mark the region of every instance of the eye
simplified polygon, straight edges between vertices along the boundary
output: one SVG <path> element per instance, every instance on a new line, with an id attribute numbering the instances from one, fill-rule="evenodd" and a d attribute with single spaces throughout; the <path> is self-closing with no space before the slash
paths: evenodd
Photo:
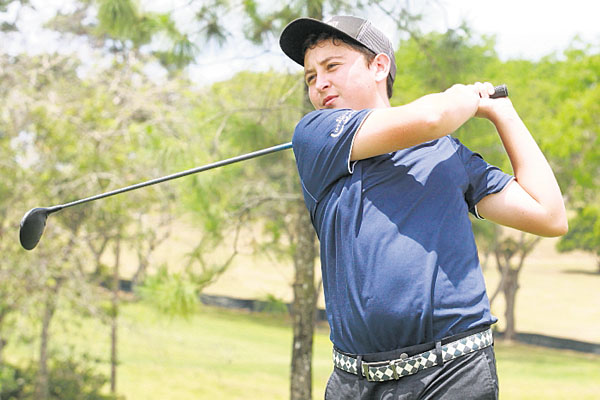
<path id="1" fill-rule="evenodd" d="M 333 69 L 339 65 L 339 63 L 331 63 L 327 64 L 327 70 L 332 70 Z"/>
<path id="2" fill-rule="evenodd" d="M 310 74 L 305 77 L 306 84 L 309 85 L 313 82 L 316 76 L 315 74 Z"/>

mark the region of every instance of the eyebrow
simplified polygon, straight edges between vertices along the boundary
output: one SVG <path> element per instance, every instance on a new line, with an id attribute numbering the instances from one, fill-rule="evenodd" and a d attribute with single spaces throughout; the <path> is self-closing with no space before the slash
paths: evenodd
<path id="1" fill-rule="evenodd" d="M 323 65 L 327 63 L 333 59 L 337 58 L 341 58 L 344 56 L 338 55 L 334 55 L 327 57 L 316 64 Z M 305 75 L 305 77 L 310 73 L 314 72 L 314 69 L 312 68 L 307 68 L 309 69 L 305 69 L 304 77 Z"/>

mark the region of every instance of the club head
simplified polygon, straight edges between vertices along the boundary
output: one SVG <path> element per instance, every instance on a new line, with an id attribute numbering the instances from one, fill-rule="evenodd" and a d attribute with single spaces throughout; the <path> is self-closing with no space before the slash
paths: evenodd
<path id="1" fill-rule="evenodd" d="M 20 224 L 20 242 L 23 248 L 27 250 L 31 250 L 36 247 L 44 231 L 47 219 L 51 209 L 45 208 L 33 208 L 26 213 L 23 217 Z"/>

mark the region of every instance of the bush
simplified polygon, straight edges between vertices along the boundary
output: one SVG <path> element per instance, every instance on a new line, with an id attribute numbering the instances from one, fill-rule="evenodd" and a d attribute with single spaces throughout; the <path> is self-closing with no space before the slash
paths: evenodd
<path id="1" fill-rule="evenodd" d="M 148 276 L 144 281 L 142 285 L 136 287 L 136 294 L 149 303 L 162 313 L 172 316 L 189 317 L 197 311 L 199 304 L 199 300 L 196 286 L 185 273 L 170 273 L 164 264 L 155 275 Z"/>
<path id="2" fill-rule="evenodd" d="M 28 380 L 23 371 L 6 364 L 2 364 L 0 367 L 0 399 L 5 400 L 15 400 L 24 398 L 23 393 L 24 388 Z"/>
<path id="3" fill-rule="evenodd" d="M 109 381 L 107 377 L 94 371 L 93 367 L 84 360 L 80 361 L 69 358 L 64 360 L 56 359 L 49 362 L 49 399 L 54 400 L 116 400 L 120 398 L 114 395 L 102 393 Z M 35 400 L 35 387 L 38 369 L 37 364 L 22 369 L 5 364 L 0 369 L 0 400 Z"/>
<path id="4" fill-rule="evenodd" d="M 288 307 L 284 301 L 272 294 L 267 294 L 262 303 L 262 307 L 258 310 L 260 311 L 273 314 L 288 314 Z"/>
<path id="5" fill-rule="evenodd" d="M 95 372 L 93 368 L 85 363 L 79 362 L 70 358 L 66 360 L 55 360 L 51 361 L 49 378 L 50 384 L 50 399 L 63 400 L 113 400 L 118 398 L 116 396 L 101 393 L 104 387 L 109 383 L 109 379 L 105 376 Z"/>

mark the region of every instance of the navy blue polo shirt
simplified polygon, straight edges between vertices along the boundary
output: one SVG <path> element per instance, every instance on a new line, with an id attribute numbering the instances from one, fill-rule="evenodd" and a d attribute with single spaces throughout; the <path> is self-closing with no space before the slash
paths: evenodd
<path id="1" fill-rule="evenodd" d="M 327 315 L 333 344 L 342 351 L 359 354 L 387 351 L 432 341 L 497 321 L 491 314 L 468 212 L 475 212 L 475 206 L 485 195 L 501 191 L 512 177 L 485 162 L 481 156 L 470 151 L 456 139 L 448 136 L 410 148 L 350 163 L 350 154 L 354 135 L 370 110 L 317 110 L 306 115 L 297 125 L 293 138 L 293 146 L 305 201 L 320 242 L 322 271 Z"/>

